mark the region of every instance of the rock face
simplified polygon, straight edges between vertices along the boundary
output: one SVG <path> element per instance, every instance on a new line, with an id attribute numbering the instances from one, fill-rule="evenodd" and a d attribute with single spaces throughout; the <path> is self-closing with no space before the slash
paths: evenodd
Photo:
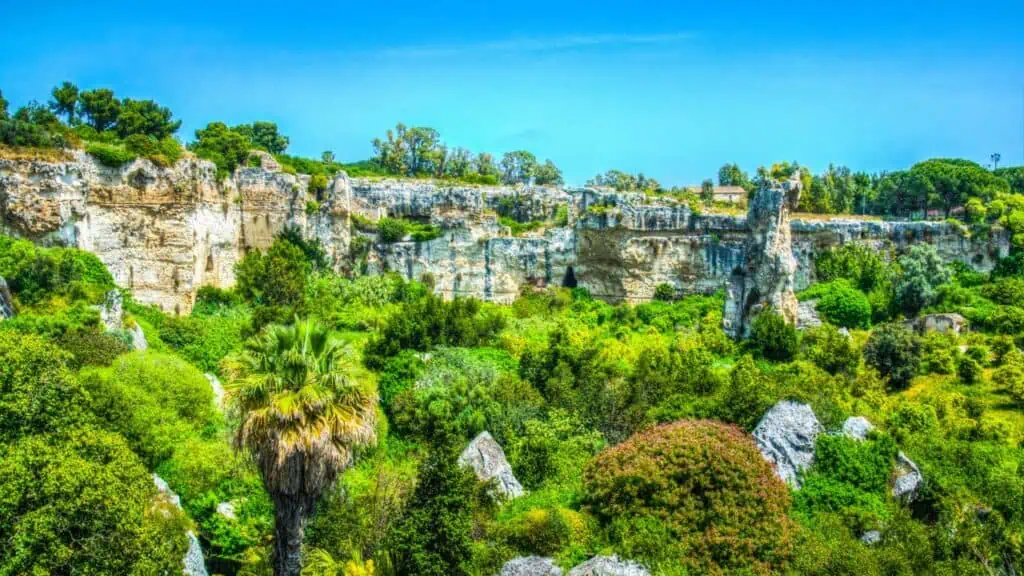
<path id="1" fill-rule="evenodd" d="M 562 576 L 563 572 L 559 567 L 555 565 L 552 559 L 533 556 L 516 558 L 505 563 L 501 571 L 499 576 Z"/>
<path id="2" fill-rule="evenodd" d="M 510 499 L 523 495 L 524 491 L 521 485 L 514 475 L 501 447 L 488 432 L 484 431 L 473 440 L 460 455 L 459 464 L 470 467 L 481 481 L 488 481 L 494 478 L 497 491 Z"/>
<path id="3" fill-rule="evenodd" d="M 881 532 L 877 530 L 868 531 L 861 535 L 860 541 L 866 545 L 875 545 L 881 541 Z"/>
<path id="4" fill-rule="evenodd" d="M 967 328 L 968 322 L 962 315 L 954 313 L 941 313 L 925 315 L 905 322 L 907 327 L 922 334 L 929 332 L 952 333 L 958 335 Z"/>
<path id="5" fill-rule="evenodd" d="M 619 560 L 616 556 L 597 556 L 577 566 L 570 571 L 568 576 L 650 576 L 650 572 L 643 566 L 634 562 L 630 561 Z"/>
<path id="6" fill-rule="evenodd" d="M 183 560 L 183 574 L 186 576 L 208 576 L 200 543 L 197 537 L 193 531 L 189 530 L 186 535 L 189 542 L 189 547 Z M 166 482 L 154 473 L 152 477 L 160 498 L 181 511 L 180 497 L 171 490 Z"/>
<path id="7" fill-rule="evenodd" d="M 802 301 L 798 303 L 798 309 L 797 328 L 801 329 L 813 328 L 823 325 L 816 308 L 817 300 Z"/>
<path id="8" fill-rule="evenodd" d="M 217 408 L 223 410 L 224 406 L 224 400 L 225 392 L 223 387 L 217 376 L 211 373 L 205 373 L 204 375 L 209 382 L 213 391 L 215 401 Z"/>
<path id="9" fill-rule="evenodd" d="M 770 309 L 779 314 L 791 325 L 798 322 L 798 304 L 794 292 L 797 261 L 793 254 L 792 230 L 790 225 L 791 213 L 799 203 L 801 185 L 798 171 L 793 178 L 783 183 L 772 183 L 761 188 L 750 202 L 746 222 L 747 234 L 744 247 L 745 257 L 744 265 L 736 269 L 730 277 L 727 292 L 727 301 L 723 321 L 724 331 L 734 337 L 747 336 L 753 319 L 762 311 Z"/>
<path id="10" fill-rule="evenodd" d="M 897 455 L 896 469 L 895 469 L 892 492 L 894 497 L 905 503 L 909 503 L 916 499 L 920 486 L 923 481 L 923 477 L 917 465 L 912 461 L 901 451 Z"/>
<path id="11" fill-rule="evenodd" d="M 844 423 L 842 427 L 842 431 L 845 436 L 860 441 L 866 440 L 869 433 L 875 428 L 865 417 L 860 416 L 856 417 L 849 417 Z"/>
<path id="12" fill-rule="evenodd" d="M 813 464 L 816 437 L 824 431 L 812 410 L 809 406 L 790 401 L 781 401 L 770 409 L 763 417 L 753 432 L 756 445 L 766 460 L 772 463 L 779 478 L 798 489 L 800 485 L 799 472 Z"/>
<path id="13" fill-rule="evenodd" d="M 669 283 L 681 294 L 710 293 L 730 286 L 729 330 L 740 331 L 765 306 L 772 305 L 792 320 L 797 306 L 790 295 L 814 282 L 814 254 L 849 241 L 899 249 L 920 242 L 932 243 L 946 261 L 960 261 L 988 271 L 998 256 L 1009 254 L 1008 233 L 998 229 L 986 238 L 966 238 L 953 225 L 933 222 L 896 223 L 857 220 L 801 221 L 789 217 L 797 185 L 783 184 L 758 193 L 747 217 L 694 214 L 687 205 L 669 199 L 603 189 L 456 185 L 394 179 L 351 179 L 341 172 L 320 193 L 309 191 L 309 176 L 284 174 L 272 157 L 260 155 L 261 167 L 243 167 L 219 183 L 213 163 L 188 157 L 165 169 L 141 158 L 118 169 L 103 166 L 86 153 L 75 151 L 63 162 L 0 159 L 0 233 L 28 238 L 43 244 L 75 246 L 98 254 L 121 288 L 130 289 L 137 300 L 172 312 L 189 313 L 200 285 L 230 287 L 235 283 L 234 266 L 250 249 L 266 249 L 285 226 L 296 226 L 307 236 L 321 240 L 337 270 L 395 271 L 413 280 L 431 274 L 436 292 L 447 297 L 468 296 L 499 302 L 515 300 L 523 286 L 580 286 L 603 300 L 637 302 L 651 300 L 658 284 Z M 438 226 L 443 235 L 427 242 L 380 243 L 367 225 L 385 216 L 410 218 Z M 522 221 L 545 220 L 545 228 L 515 238 L 499 221 L 499 214 Z"/>
<path id="14" fill-rule="evenodd" d="M 0 320 L 11 318 L 14 316 L 13 298 L 4 277 L 0 277 Z"/>

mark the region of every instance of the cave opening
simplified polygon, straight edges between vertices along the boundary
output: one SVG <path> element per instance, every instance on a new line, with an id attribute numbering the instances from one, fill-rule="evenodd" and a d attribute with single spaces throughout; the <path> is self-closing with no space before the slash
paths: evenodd
<path id="1" fill-rule="evenodd" d="M 577 288 L 577 280 L 572 266 L 568 266 L 562 282 L 562 287 L 569 288 Z"/>

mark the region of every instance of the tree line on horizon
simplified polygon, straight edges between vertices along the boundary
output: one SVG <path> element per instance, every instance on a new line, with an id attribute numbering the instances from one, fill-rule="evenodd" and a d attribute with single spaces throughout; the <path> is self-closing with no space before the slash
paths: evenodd
<path id="1" fill-rule="evenodd" d="M 46 105 L 33 101 L 11 112 L 0 90 L 0 146 L 56 149 L 82 146 L 106 165 L 119 166 L 143 156 L 163 166 L 175 163 L 186 150 L 215 163 L 222 178 L 250 161 L 250 150 L 263 150 L 275 156 L 286 172 L 309 174 L 317 178 L 314 188 L 325 188 L 326 178 L 343 169 L 353 176 L 390 176 L 445 179 L 474 184 L 564 185 L 562 170 L 549 159 L 542 163 L 529 150 L 508 151 L 499 159 L 489 153 L 448 146 L 435 128 L 399 124 L 371 142 L 374 152 L 370 159 L 348 165 L 337 161 L 332 151 L 325 151 L 318 160 L 285 155 L 290 142 L 274 122 L 258 121 L 232 127 L 216 120 L 195 131 L 193 140 L 184 146 L 176 136 L 182 124 L 169 109 L 150 99 L 118 98 L 110 88 L 83 90 L 69 81 L 54 87 Z M 805 187 L 798 210 L 818 214 L 854 214 L 918 218 L 955 216 L 972 224 L 1001 221 L 1024 233 L 1024 213 L 1010 221 L 1009 215 L 1020 208 L 1018 199 L 1007 194 L 1024 194 L 1024 167 L 987 168 L 969 160 L 936 158 L 920 162 L 908 169 L 874 174 L 831 164 L 818 175 L 793 161 L 758 167 L 753 176 L 734 163 L 726 163 L 718 170 L 717 185 L 743 187 L 750 195 L 770 179 L 784 180 L 798 171 Z M 682 194 L 689 189 L 665 188 L 656 178 L 610 169 L 587 181 L 587 185 L 654 194 Z M 713 201 L 714 181 L 706 178 L 700 187 L 700 197 L 706 205 Z"/>

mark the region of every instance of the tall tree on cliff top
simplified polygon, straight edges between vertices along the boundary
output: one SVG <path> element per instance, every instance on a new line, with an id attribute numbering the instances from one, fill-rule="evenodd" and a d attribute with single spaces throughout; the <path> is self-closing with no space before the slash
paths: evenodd
<path id="1" fill-rule="evenodd" d="M 106 131 L 114 126 L 120 113 L 121 103 L 115 98 L 112 89 L 98 89 L 79 93 L 80 110 L 89 125 L 98 132 Z"/>
<path id="2" fill-rule="evenodd" d="M 61 86 L 55 87 L 51 90 L 52 99 L 49 103 L 49 107 L 51 111 L 58 115 L 64 115 L 66 120 L 70 125 L 74 125 L 77 120 L 77 110 L 79 95 L 79 90 L 77 86 L 69 82 L 65 81 Z"/>
<path id="3" fill-rule="evenodd" d="M 169 108 L 161 106 L 152 100 L 134 100 L 126 97 L 121 103 L 120 112 L 117 120 L 116 131 L 121 138 L 127 138 L 133 135 L 140 134 L 153 137 L 159 140 L 174 134 L 182 124 L 181 120 L 172 120 L 173 115 Z"/>
<path id="4" fill-rule="evenodd" d="M 272 325 L 246 343 L 243 353 L 227 360 L 226 367 L 231 380 L 229 391 L 239 410 L 241 421 L 235 439 L 236 446 L 249 452 L 254 456 L 275 509 L 274 569 L 276 576 L 299 576 L 302 566 L 301 549 L 306 525 L 324 491 L 331 486 L 342 471 L 352 465 L 356 449 L 375 441 L 377 397 L 371 390 L 347 377 L 347 356 L 325 327 L 308 319 L 289 326 Z"/>
<path id="5" fill-rule="evenodd" d="M 290 142 L 289 138 L 281 134 L 276 123 L 264 121 L 257 121 L 250 124 L 245 124 L 234 127 L 233 130 L 241 134 L 250 140 L 253 146 L 264 149 L 272 154 L 281 154 L 286 150 Z"/>
<path id="6" fill-rule="evenodd" d="M 0 120 L 4 120 L 8 118 L 8 107 L 9 105 L 7 100 L 3 96 L 2 90 L 0 93 Z"/>

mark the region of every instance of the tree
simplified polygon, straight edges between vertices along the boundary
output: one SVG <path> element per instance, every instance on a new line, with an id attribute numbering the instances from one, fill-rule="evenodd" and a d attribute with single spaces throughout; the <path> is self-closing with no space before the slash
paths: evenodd
<path id="1" fill-rule="evenodd" d="M 117 121 L 120 113 L 121 103 L 115 98 L 112 89 L 97 89 L 89 91 L 84 91 L 79 94 L 79 103 L 81 114 L 85 117 L 87 124 L 98 132 L 103 132 L 113 127 Z"/>
<path id="2" fill-rule="evenodd" d="M 74 125 L 77 119 L 76 115 L 79 95 L 79 90 L 77 86 L 69 82 L 65 81 L 60 87 L 54 87 L 51 93 L 53 99 L 49 103 L 49 109 L 58 115 L 64 115 L 68 124 Z"/>
<path id="3" fill-rule="evenodd" d="M 168 137 L 175 133 L 182 124 L 181 120 L 172 120 L 173 115 L 169 108 L 160 106 L 154 100 L 135 100 L 126 97 L 121 103 L 120 110 L 117 120 L 116 131 L 122 139 L 138 134 L 150 136 L 158 140 Z"/>
<path id="4" fill-rule="evenodd" d="M 467 149 L 459 147 L 453 150 L 449 156 L 445 170 L 447 176 L 454 178 L 462 178 L 469 174 L 472 166 L 472 159 L 471 152 Z"/>
<path id="5" fill-rule="evenodd" d="M 331 151 L 323 151 L 321 158 L 322 162 L 326 164 L 333 164 L 335 161 L 335 154 Z"/>
<path id="6" fill-rule="evenodd" d="M 702 201 L 706 206 L 710 206 L 714 199 L 714 186 L 713 181 L 709 179 L 705 179 L 702 183 L 700 196 Z"/>
<path id="7" fill-rule="evenodd" d="M 740 186 L 744 188 L 749 188 L 751 183 L 747 174 L 741 170 L 736 163 L 723 165 L 719 170 L 718 175 L 718 182 L 720 186 Z"/>
<path id="8" fill-rule="evenodd" d="M 204 128 L 195 130 L 195 141 L 189 144 L 189 148 L 199 157 L 213 161 L 218 167 L 219 175 L 223 177 L 229 174 L 248 157 L 250 146 L 250 140 L 243 135 L 230 129 L 223 122 L 211 122 Z"/>
<path id="9" fill-rule="evenodd" d="M 352 465 L 356 450 L 375 441 L 377 396 L 372 389 L 349 379 L 346 351 L 331 338 L 327 328 L 310 319 L 291 326 L 272 325 L 246 343 L 243 352 L 224 363 L 230 379 L 228 390 L 239 411 L 240 422 L 235 439 L 236 447 L 252 453 L 274 506 L 275 522 L 273 563 L 276 576 L 299 576 L 301 568 L 301 550 L 305 526 L 323 492 L 333 484 L 339 473 Z"/>
<path id="10" fill-rule="evenodd" d="M 469 561 L 472 555 L 472 532 L 473 524 L 472 505 L 476 479 L 470 470 L 459 465 L 453 439 L 449 439 L 432 448 L 424 465 L 417 485 L 403 517 L 395 524 L 387 538 L 386 547 L 390 552 L 392 561 L 397 574 L 415 574 L 421 576 L 465 576 L 469 574 Z"/>
<path id="11" fill-rule="evenodd" d="M 258 251 L 249 252 L 236 266 L 237 293 L 255 305 L 253 320 L 254 326 L 258 328 L 273 322 L 284 322 L 302 312 L 305 291 L 311 266 L 302 248 L 284 239 L 277 239 L 265 254 Z"/>
<path id="12" fill-rule="evenodd" d="M 909 316 L 914 316 L 923 308 L 933 302 L 937 296 L 937 287 L 950 281 L 952 274 L 937 251 L 934 245 L 930 244 L 919 243 L 912 246 L 908 254 L 898 259 L 902 271 L 895 288 L 895 301 L 902 311 Z"/>
<path id="13" fill-rule="evenodd" d="M 998 165 L 1001 160 L 1001 154 L 997 152 L 998 153 L 993 153 L 990 157 L 993 163 L 993 171 L 998 170 Z"/>
<path id="14" fill-rule="evenodd" d="M 675 300 L 676 295 L 676 291 L 674 286 L 668 283 L 661 283 L 656 286 L 654 296 L 654 300 L 669 302 Z"/>
<path id="15" fill-rule="evenodd" d="M 402 123 L 398 123 L 394 130 L 387 130 L 385 140 L 375 138 L 372 142 L 375 152 L 374 161 L 389 174 L 405 175 L 408 167 L 407 160 L 405 134 L 408 128 Z"/>
<path id="16" fill-rule="evenodd" d="M 550 160 L 546 160 L 544 164 L 536 167 L 534 174 L 534 182 L 538 185 L 560 185 L 564 183 L 561 170 Z"/>
<path id="17" fill-rule="evenodd" d="M 8 109 L 9 105 L 8 101 L 3 97 L 2 91 L 0 91 L 0 120 L 6 120 L 9 115 Z"/>
<path id="18" fill-rule="evenodd" d="M 501 165 L 502 181 L 506 184 L 528 184 L 533 177 L 537 168 L 537 161 L 535 156 L 530 152 L 522 150 L 505 153 L 502 158 Z"/>
<path id="19" fill-rule="evenodd" d="M 254 147 L 264 149 L 272 154 L 282 154 L 287 148 L 289 144 L 289 138 L 280 134 L 276 123 L 264 121 L 257 121 L 250 124 L 245 124 L 234 127 L 233 130 L 246 137 Z"/>
<path id="20" fill-rule="evenodd" d="M 480 152 L 473 161 L 473 168 L 480 176 L 499 176 L 499 171 L 492 155 L 488 153 Z"/>
<path id="21" fill-rule="evenodd" d="M 889 378 L 890 386 L 897 391 L 907 388 L 919 369 L 921 357 L 920 339 L 901 324 L 891 323 L 879 326 L 872 332 L 864 349 L 865 362 L 878 370 L 881 375 Z"/>

